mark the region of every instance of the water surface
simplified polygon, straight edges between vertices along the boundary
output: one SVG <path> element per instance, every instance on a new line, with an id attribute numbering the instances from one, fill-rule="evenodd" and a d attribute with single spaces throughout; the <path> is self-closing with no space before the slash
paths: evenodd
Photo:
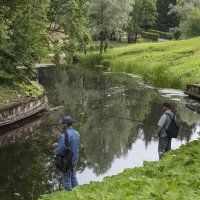
<path id="1" fill-rule="evenodd" d="M 80 157 L 77 175 L 80 184 L 88 183 L 91 181 L 102 181 L 105 176 L 111 176 L 120 173 L 126 168 L 130 168 L 142 166 L 143 161 L 153 161 L 158 160 L 158 152 L 157 154 L 158 141 L 153 138 L 156 128 L 156 124 L 162 113 L 161 106 L 164 101 L 171 101 L 173 107 L 173 111 L 176 113 L 181 130 L 180 136 L 172 141 L 172 149 L 178 148 L 179 146 L 197 138 L 200 130 L 199 103 L 193 100 L 189 100 L 182 91 L 176 90 L 157 89 L 144 84 L 139 77 L 122 73 L 106 73 L 99 71 L 93 71 L 76 67 L 66 70 L 59 70 L 53 67 L 39 69 L 38 80 L 46 89 L 49 100 L 49 112 L 45 114 L 41 113 L 31 118 L 3 129 L 1 129 L 0 144 L 0 199 L 5 200 L 12 200 L 19 199 L 34 200 L 44 193 L 48 193 L 62 189 L 62 185 L 59 172 L 54 168 L 52 156 L 52 150 L 42 144 L 47 145 L 57 140 L 60 133 L 61 127 L 54 125 L 65 115 L 71 115 L 74 119 L 74 128 L 78 130 L 81 134 Z M 126 120 L 117 118 L 128 118 Z"/>

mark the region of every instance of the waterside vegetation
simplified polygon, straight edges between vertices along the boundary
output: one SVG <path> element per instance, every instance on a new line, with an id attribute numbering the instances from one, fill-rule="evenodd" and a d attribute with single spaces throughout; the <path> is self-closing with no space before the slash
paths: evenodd
<path id="1" fill-rule="evenodd" d="M 130 169 L 126 169 L 123 173 L 110 177 L 106 177 L 103 182 L 92 182 L 88 185 L 82 185 L 74 189 L 74 191 L 69 193 L 65 191 L 54 193 L 50 195 L 45 195 L 40 198 L 40 200 L 65 200 L 69 199 L 72 200 L 85 199 L 98 200 L 102 199 L 107 200 L 129 199 L 133 200 L 144 199 L 158 199 L 162 200 L 179 199 L 200 199 L 200 176 L 199 172 L 200 162 L 199 160 L 200 152 L 199 150 L 200 140 L 196 140 L 184 145 L 183 145 L 178 149 L 170 152 L 158 162 L 144 162 L 144 166 L 139 168 Z"/>
<path id="2" fill-rule="evenodd" d="M 4 106 L 7 104 L 14 102 L 19 102 L 24 100 L 27 98 L 37 97 L 38 96 L 44 93 L 44 89 L 38 86 L 36 83 L 32 82 L 32 83 L 30 82 L 29 84 L 25 83 L 15 83 L 7 85 L 4 84 L 0 85 L 0 106 Z"/>
<path id="3" fill-rule="evenodd" d="M 200 62 L 199 58 L 200 56 L 200 37 L 191 39 L 178 41 L 172 41 L 160 43 L 147 43 L 131 45 L 123 47 L 108 50 L 107 53 L 101 54 L 96 52 L 81 57 L 83 66 L 88 66 L 103 65 L 106 67 L 110 67 L 112 71 L 121 72 L 125 72 L 130 73 L 137 74 L 142 76 L 146 82 L 158 87 L 177 88 L 184 89 L 187 83 L 198 83 L 200 79 L 200 68 L 199 70 Z"/>

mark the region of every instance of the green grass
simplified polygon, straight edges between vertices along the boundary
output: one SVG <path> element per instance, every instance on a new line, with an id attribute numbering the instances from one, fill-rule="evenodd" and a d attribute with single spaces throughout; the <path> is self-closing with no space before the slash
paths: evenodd
<path id="1" fill-rule="evenodd" d="M 20 99 L 21 95 L 22 94 L 18 93 L 15 89 L 14 91 L 14 88 L 8 87 L 10 86 L 0 85 L 0 106 L 5 104 L 9 102 L 12 98 L 13 101 L 16 100 Z"/>
<path id="2" fill-rule="evenodd" d="M 177 41 L 172 41 L 161 43 L 145 43 L 130 45 L 112 49 L 108 49 L 107 53 L 103 54 L 97 64 L 102 64 L 104 59 L 110 60 L 110 66 L 113 71 L 121 71 L 141 75 L 145 81 L 155 86 L 162 87 L 175 88 L 179 88 L 184 89 L 186 84 L 196 82 L 200 82 L 200 38 L 193 38 L 193 39 Z M 96 53 L 87 55 L 83 59 L 84 66 L 88 64 L 90 59 L 94 60 L 93 57 L 97 57 Z"/>
<path id="3" fill-rule="evenodd" d="M 120 41 L 109 41 L 108 44 L 108 49 L 110 49 L 122 47 L 133 45 L 133 44 L 127 42 L 127 38 L 122 38 L 122 40 Z M 96 50 L 99 49 L 100 43 L 100 41 L 91 41 L 88 45 L 89 48 L 91 46 L 96 47 Z M 143 38 L 138 38 L 137 44 L 138 43 L 144 43 L 151 42 L 151 40 Z"/>
<path id="4" fill-rule="evenodd" d="M 0 106 L 2 106 L 10 102 L 19 101 L 20 101 L 26 98 L 27 97 L 36 97 L 40 95 L 44 92 L 43 89 L 38 88 L 34 83 L 30 85 L 26 84 L 22 83 L 24 84 L 14 84 L 9 85 L 3 84 L 0 85 Z"/>
<path id="5" fill-rule="evenodd" d="M 75 188 L 73 192 L 68 192 L 64 191 L 42 196 L 40 200 L 88 200 L 136 200 L 140 199 L 157 200 L 170 200 L 174 199 L 189 200 L 187 199 L 194 200 L 200 199 L 200 175 L 199 171 L 200 165 L 200 159 L 199 161 L 200 153 L 199 148 L 200 144 L 200 140 L 190 142 L 186 145 L 182 145 L 179 149 L 169 152 L 158 162 L 145 162 L 143 167 L 131 169 L 126 169 L 123 173 L 110 177 L 105 178 L 103 182 L 100 183 L 96 182 L 92 182 L 87 185 L 82 185 Z"/>

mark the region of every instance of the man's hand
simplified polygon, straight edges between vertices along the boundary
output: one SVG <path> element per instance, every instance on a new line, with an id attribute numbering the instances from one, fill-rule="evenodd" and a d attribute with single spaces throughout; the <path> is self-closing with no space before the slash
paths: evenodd
<path id="1" fill-rule="evenodd" d="M 159 137 L 157 132 L 154 136 L 156 138 L 158 138 Z"/>
<path id="2" fill-rule="evenodd" d="M 58 146 L 58 143 L 53 143 L 51 146 L 54 148 Z"/>
<path id="3" fill-rule="evenodd" d="M 156 130 L 154 137 L 157 138 L 159 137 L 159 130 L 160 129 Z"/>
<path id="4" fill-rule="evenodd" d="M 159 128 L 157 129 L 155 134 L 154 137 L 157 138 L 158 138 L 160 133 L 162 129 L 161 127 L 157 127 Z"/>

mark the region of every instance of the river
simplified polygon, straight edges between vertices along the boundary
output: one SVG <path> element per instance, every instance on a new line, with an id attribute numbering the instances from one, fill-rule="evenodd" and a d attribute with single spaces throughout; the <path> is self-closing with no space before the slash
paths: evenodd
<path id="1" fill-rule="evenodd" d="M 198 138 L 198 133 L 200 130 L 200 116 L 198 113 L 200 109 L 200 104 L 193 100 L 187 98 L 180 90 L 162 89 L 151 87 L 143 82 L 140 77 L 135 76 L 123 73 L 115 73 L 103 72 L 99 69 L 91 70 L 76 66 L 67 70 L 57 69 L 53 67 L 39 69 L 38 76 L 39 82 L 45 87 L 49 101 L 49 111 L 44 113 L 40 113 L 30 118 L 1 129 L 0 142 L 0 200 L 36 200 L 41 194 L 62 190 L 62 183 L 59 172 L 55 168 L 53 164 L 52 151 L 47 145 L 56 141 L 62 128 L 56 124 L 63 116 L 68 115 L 72 116 L 74 120 L 73 127 L 79 131 L 81 135 L 80 154 L 77 176 L 80 184 L 85 184 L 91 181 L 102 181 L 104 177 L 114 175 L 120 173 L 126 168 L 130 168 L 142 166 L 143 161 L 154 161 L 158 160 L 158 140 L 153 138 L 156 128 L 156 124 L 162 113 L 161 105 L 165 101 L 170 101 L 174 112 L 176 113 L 180 127 L 181 133 L 177 139 L 173 139 L 171 148 L 176 149 L 181 145 Z"/>

